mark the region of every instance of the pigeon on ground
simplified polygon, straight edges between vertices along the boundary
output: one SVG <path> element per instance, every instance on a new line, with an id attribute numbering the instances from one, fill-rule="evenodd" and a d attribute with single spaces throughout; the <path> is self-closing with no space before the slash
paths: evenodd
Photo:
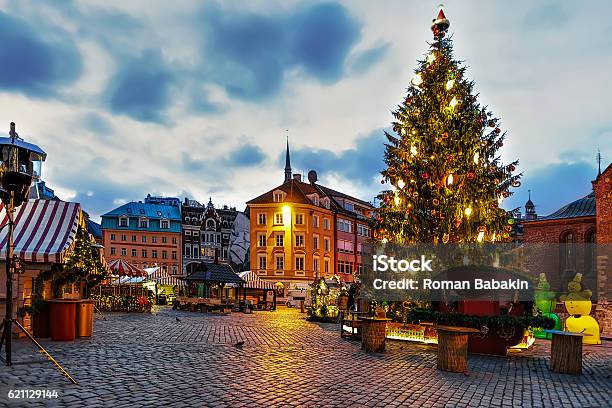
<path id="1" fill-rule="evenodd" d="M 241 341 L 237 342 L 235 345 L 234 343 L 234 347 L 238 348 L 242 348 L 244 346 L 245 342 L 244 341 Z"/>

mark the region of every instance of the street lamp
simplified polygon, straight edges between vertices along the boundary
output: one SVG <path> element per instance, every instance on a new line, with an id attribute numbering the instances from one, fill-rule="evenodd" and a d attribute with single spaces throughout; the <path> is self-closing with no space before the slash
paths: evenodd
<path id="1" fill-rule="evenodd" d="M 42 161 L 46 159 L 46 153 L 36 145 L 24 141 L 20 138 L 15 130 L 15 123 L 11 122 L 9 136 L 0 138 L 0 198 L 4 204 L 8 220 L 6 255 L 6 294 L 5 317 L 2 324 L 3 328 L 2 340 L 0 342 L 0 349 L 2 342 L 6 342 L 6 366 L 12 366 L 11 355 L 12 323 L 16 323 L 18 327 L 23 328 L 13 317 L 13 276 L 15 265 L 15 260 L 13 254 L 13 246 L 14 214 L 15 208 L 27 201 L 32 183 L 40 179 Z"/>

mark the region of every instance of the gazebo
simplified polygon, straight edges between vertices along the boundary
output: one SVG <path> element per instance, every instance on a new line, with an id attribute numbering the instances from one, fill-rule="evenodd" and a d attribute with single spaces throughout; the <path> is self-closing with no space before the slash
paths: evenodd
<path id="1" fill-rule="evenodd" d="M 222 305 L 224 298 L 224 291 L 226 292 L 225 297 L 225 304 L 228 305 L 231 297 L 238 301 L 237 296 L 238 291 L 234 291 L 234 297 L 230 293 L 235 286 L 241 287 L 245 281 L 239 277 L 229 265 L 223 264 L 202 262 L 197 265 L 192 273 L 183 278 L 187 282 L 186 295 L 178 298 L 179 306 L 188 304 Z"/>

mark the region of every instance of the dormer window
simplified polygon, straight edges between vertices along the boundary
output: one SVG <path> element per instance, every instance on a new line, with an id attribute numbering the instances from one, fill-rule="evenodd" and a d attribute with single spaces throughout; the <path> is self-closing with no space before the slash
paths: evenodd
<path id="1" fill-rule="evenodd" d="M 321 199 L 321 204 L 327 209 L 331 208 L 330 207 L 330 201 L 328 197 L 325 197 Z"/>
<path id="2" fill-rule="evenodd" d="M 129 218 L 126 216 L 124 216 L 119 218 L 119 226 L 122 227 L 128 227 L 129 225 Z"/>
<path id="3" fill-rule="evenodd" d="M 309 196 L 309 198 L 314 205 L 319 206 L 319 196 L 317 194 L 313 194 Z"/>
<path id="4" fill-rule="evenodd" d="M 273 201 L 276 202 L 282 202 L 284 199 L 286 194 L 282 191 L 280 190 L 276 190 L 278 191 L 274 191 L 273 196 Z"/>
<path id="5" fill-rule="evenodd" d="M 344 208 L 349 211 L 353 212 L 355 208 L 353 204 L 351 203 L 345 202 L 344 204 Z"/>
<path id="6" fill-rule="evenodd" d="M 169 220 L 165 219 L 161 219 L 163 220 L 160 220 L 160 228 L 163 229 L 168 229 L 170 228 L 170 224 Z"/>
<path id="7" fill-rule="evenodd" d="M 139 218 L 139 228 L 148 228 L 149 226 L 149 222 L 148 218 L 144 217 L 140 217 L 142 218 Z"/>
<path id="8" fill-rule="evenodd" d="M 215 228 L 215 221 L 211 219 L 208 219 L 206 223 L 206 228 L 209 230 L 214 230 Z"/>

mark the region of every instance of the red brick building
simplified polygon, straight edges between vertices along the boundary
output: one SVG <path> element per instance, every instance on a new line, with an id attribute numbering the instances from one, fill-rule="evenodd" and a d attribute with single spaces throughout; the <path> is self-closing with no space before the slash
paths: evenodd
<path id="1" fill-rule="evenodd" d="M 567 292 L 567 284 L 576 273 L 583 273 L 583 285 L 594 292 L 596 302 L 593 312 L 605 334 L 612 334 L 612 276 L 610 276 L 612 239 L 612 163 L 592 181 L 593 191 L 586 196 L 564 206 L 550 215 L 542 217 L 535 216 L 523 222 L 523 243 L 545 243 L 558 244 L 560 254 L 547 266 L 552 270 L 546 271 L 552 289 L 558 292 Z"/>

